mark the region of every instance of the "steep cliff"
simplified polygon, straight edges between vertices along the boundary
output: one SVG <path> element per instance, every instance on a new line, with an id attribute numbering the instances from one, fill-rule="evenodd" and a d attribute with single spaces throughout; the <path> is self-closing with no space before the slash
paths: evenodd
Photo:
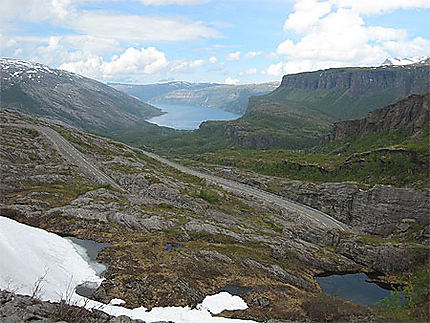
<path id="1" fill-rule="evenodd" d="M 353 135 L 363 136 L 380 131 L 386 131 L 391 132 L 400 129 L 407 135 L 411 135 L 428 129 L 429 121 L 429 94 L 424 95 L 413 95 L 405 99 L 369 113 L 364 119 L 335 122 L 328 137 L 329 140 L 341 140 Z"/>
<path id="2" fill-rule="evenodd" d="M 329 214 L 341 221 L 348 224 L 364 233 L 375 234 L 386 236 L 395 233 L 405 233 L 412 227 L 422 230 L 416 234 L 427 239 L 429 234 L 428 229 L 424 229 L 429 223 L 428 217 L 430 210 L 428 203 L 430 197 L 428 190 L 420 191 L 407 188 L 396 188 L 384 185 L 377 185 L 370 189 L 366 190 L 361 189 L 357 183 L 349 182 L 316 184 L 294 181 L 285 186 L 284 195 L 296 201 L 309 205 Z"/>
<path id="3" fill-rule="evenodd" d="M 260 102 L 292 102 L 301 103 L 306 106 L 314 109 L 336 120 L 343 120 L 363 117 L 369 112 L 402 99 L 412 94 L 422 94 L 428 92 L 429 84 L 429 64 L 425 62 L 421 64 L 401 66 L 390 66 L 359 68 L 341 68 L 302 73 L 289 75 L 285 75 L 279 88 L 270 94 L 254 99 L 252 106 L 254 110 L 260 110 Z"/>

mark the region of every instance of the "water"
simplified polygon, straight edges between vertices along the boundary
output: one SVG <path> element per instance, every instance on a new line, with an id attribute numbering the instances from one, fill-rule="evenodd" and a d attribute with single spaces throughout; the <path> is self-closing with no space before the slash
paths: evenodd
<path id="1" fill-rule="evenodd" d="M 157 104 L 157 107 L 161 108 L 166 114 L 149 119 L 148 122 L 154 123 L 160 126 L 164 126 L 180 130 L 190 130 L 197 129 L 203 121 L 212 120 L 235 120 L 242 116 L 235 113 L 225 111 L 220 109 L 199 107 L 197 106 L 170 104 Z"/>
<path id="2" fill-rule="evenodd" d="M 79 239 L 74 237 L 65 237 L 70 241 L 71 241 L 74 247 L 82 258 L 95 270 L 98 276 L 103 277 L 104 273 L 107 268 L 104 264 L 97 262 L 97 256 L 102 249 L 110 245 L 109 243 L 101 243 L 90 240 Z M 75 287 L 75 289 L 77 294 L 84 297 L 91 297 L 98 287 L 97 283 L 90 282 L 86 282 Z"/>
<path id="3" fill-rule="evenodd" d="M 359 273 L 355 274 L 335 275 L 324 277 L 315 277 L 317 281 L 325 293 L 338 296 L 344 299 L 352 301 L 352 302 L 366 306 L 372 306 L 378 301 L 390 296 L 390 290 L 382 288 L 375 283 L 366 282 L 367 276 L 363 273 Z"/>
<path id="4" fill-rule="evenodd" d="M 166 243 L 166 247 L 169 252 L 172 251 L 173 248 L 177 248 L 181 249 L 185 247 L 184 246 L 176 243 Z"/>

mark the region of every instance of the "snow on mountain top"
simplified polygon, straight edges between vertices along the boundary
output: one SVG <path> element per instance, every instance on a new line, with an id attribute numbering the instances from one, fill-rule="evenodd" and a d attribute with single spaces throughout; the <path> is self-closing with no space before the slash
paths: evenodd
<path id="1" fill-rule="evenodd" d="M 76 250 L 70 241 L 55 234 L 23 224 L 11 219 L 0 216 L 0 288 L 21 294 L 31 295 L 38 280 L 42 277 L 40 295 L 42 300 L 58 301 L 67 294 L 67 301 L 74 305 L 84 306 L 88 309 L 97 309 L 114 316 L 126 315 L 134 319 L 140 319 L 148 322 L 161 321 L 173 321 L 177 323 L 255 323 L 254 321 L 213 317 L 212 314 L 219 313 L 225 310 L 243 310 L 247 308 L 247 304 L 238 296 L 234 296 L 226 292 L 206 297 L 194 310 L 188 307 L 156 307 L 149 311 L 143 307 L 128 309 L 121 306 L 124 302 L 119 299 L 113 299 L 110 304 L 105 304 L 82 297 L 74 292 L 75 286 L 85 282 L 93 282 L 99 284 L 102 280 Z"/>
<path id="2" fill-rule="evenodd" d="M 429 56 L 415 56 L 417 57 L 402 58 L 394 57 L 388 58 L 380 65 L 383 66 L 397 66 L 414 64 L 424 62 L 427 58 L 428 60 Z"/>

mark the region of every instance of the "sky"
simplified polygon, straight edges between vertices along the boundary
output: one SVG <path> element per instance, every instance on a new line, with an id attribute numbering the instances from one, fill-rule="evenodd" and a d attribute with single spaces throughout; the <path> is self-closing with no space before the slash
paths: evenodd
<path id="1" fill-rule="evenodd" d="M 355 66 L 378 66 L 388 57 L 430 56 L 430 0 L 173 0 L 1 0 L 0 17 L 0 56 L 35 61 L 81 74 L 105 82 L 119 82 L 143 84 L 176 80 L 238 84 L 272 81 L 279 81 L 283 75 L 334 67 Z"/>

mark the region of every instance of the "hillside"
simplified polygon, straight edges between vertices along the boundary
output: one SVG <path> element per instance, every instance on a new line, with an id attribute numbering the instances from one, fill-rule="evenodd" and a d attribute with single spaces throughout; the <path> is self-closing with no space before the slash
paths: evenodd
<path id="1" fill-rule="evenodd" d="M 271 113 L 270 109 L 261 107 L 268 102 L 293 103 L 300 104 L 313 109 L 336 120 L 343 120 L 363 117 L 369 112 L 395 102 L 412 94 L 421 94 L 427 92 L 429 87 L 429 64 L 425 63 L 399 66 L 386 66 L 366 68 L 341 68 L 287 75 L 283 77 L 280 87 L 268 95 L 255 98 L 250 107 L 249 112 L 257 111 Z"/>
<path id="2" fill-rule="evenodd" d="M 342 140 L 352 136 L 365 136 L 383 131 L 389 132 L 393 132 L 400 129 L 407 136 L 414 135 L 428 131 L 429 123 L 429 94 L 424 95 L 413 95 L 405 99 L 369 113 L 364 119 L 342 121 L 334 123 L 332 128 L 328 137 L 330 141 Z"/>
<path id="3" fill-rule="evenodd" d="M 18 60 L 2 58 L 0 62 L 1 82 L 1 108 L 12 109 L 35 116 L 58 121 L 83 129 L 94 131 L 106 131 L 112 128 L 123 128 L 139 124 L 155 127 L 143 121 L 145 119 L 162 114 L 159 109 L 94 80 L 72 73 L 52 68 L 41 64 Z"/>
<path id="4" fill-rule="evenodd" d="M 238 167 L 244 170 L 251 170 L 265 175 L 276 176 L 293 180 L 299 180 L 319 183 L 353 181 L 366 185 L 387 184 L 399 187 L 410 187 L 420 189 L 427 189 L 429 178 L 429 94 L 424 95 L 413 95 L 396 103 L 371 112 L 364 119 L 337 122 L 331 125 L 331 130 L 320 145 L 304 150 L 268 150 L 260 151 L 241 149 L 220 151 L 196 157 L 197 160 L 207 163 Z"/>
<path id="5" fill-rule="evenodd" d="M 248 107 L 249 98 L 252 96 L 264 95 L 274 90 L 279 86 L 279 82 L 272 82 L 268 83 L 262 83 L 239 85 L 218 85 L 197 89 L 187 88 L 174 91 L 153 98 L 150 102 L 155 104 L 160 103 L 180 104 L 195 105 L 210 108 L 216 108 L 240 114 L 244 114 Z"/>
<path id="6" fill-rule="evenodd" d="M 108 266 L 104 279 L 90 297 L 96 301 L 107 303 L 113 298 L 123 298 L 128 308 L 139 307 L 194 306 L 208 295 L 223 291 L 238 293 L 248 305 L 248 309 L 223 315 L 262 321 L 268 319 L 325 321 L 329 312 L 331 318 L 366 322 L 379 319 L 381 315 L 374 310 L 322 294 L 314 275 L 353 272 L 375 273 L 382 282 L 399 282 L 404 277 L 411 277 L 412 283 L 424 275 L 420 270 L 427 262 L 427 247 L 422 243 L 423 235 L 420 230 L 428 213 L 417 212 L 414 216 L 419 233 L 413 231 L 412 238 L 398 234 L 395 228 L 402 223 L 397 216 L 383 213 L 394 227 L 392 239 L 372 235 L 337 231 L 304 219 L 302 214 L 271 203 L 263 203 L 260 198 L 245 194 L 238 195 L 200 178 L 177 170 L 135 148 L 70 128 L 31 118 L 10 110 L 0 110 L 2 140 L 0 144 L 2 198 L 0 200 L 0 215 L 64 236 L 68 236 L 110 243 L 100 253 L 97 259 Z M 91 161 L 93 167 L 116 183 L 116 187 L 95 181 L 94 172 L 85 167 L 79 167 L 83 160 Z M 357 233 L 365 229 L 366 219 L 350 222 Z M 52 139 L 59 136 L 69 143 L 60 147 Z M 79 164 L 72 157 L 76 149 L 81 156 Z M 420 292 L 420 285 L 411 284 L 413 292 Z M 417 299 L 417 306 L 425 306 L 425 300 Z M 415 202 L 428 200 L 418 194 Z M 71 144 L 74 149 L 62 150 Z M 6 261 L 3 271 L 9 267 Z M 65 317 L 55 316 L 57 320 Z"/>
<path id="7" fill-rule="evenodd" d="M 199 129 L 191 133 L 182 133 L 160 138 L 151 138 L 139 141 L 168 154 L 189 155 L 228 148 L 237 147 L 248 149 L 299 149 L 312 147 L 320 143 L 321 139 L 328 135 L 334 121 L 363 117 L 369 112 L 407 97 L 412 94 L 422 94 L 429 90 L 428 74 L 430 61 L 426 60 L 421 63 L 402 66 L 386 66 L 366 68 L 344 68 L 288 75 L 284 76 L 281 85 L 269 94 L 251 97 L 248 108 L 244 116 L 235 121 L 210 121 L 202 123 Z"/>

